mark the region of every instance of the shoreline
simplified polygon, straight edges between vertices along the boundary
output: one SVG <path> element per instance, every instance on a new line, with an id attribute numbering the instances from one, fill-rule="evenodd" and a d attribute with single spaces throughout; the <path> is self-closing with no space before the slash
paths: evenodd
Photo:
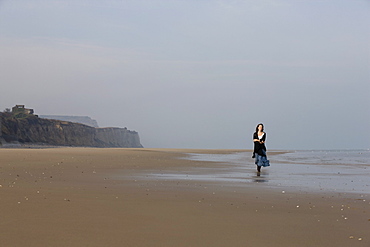
<path id="1" fill-rule="evenodd" d="M 223 184 L 218 181 L 181 180 L 177 179 L 162 180 L 147 175 L 153 171 L 157 173 L 168 172 L 192 173 L 194 168 L 197 173 L 203 169 L 213 169 L 216 163 L 207 161 L 197 161 L 186 159 L 187 153 L 200 153 L 223 154 L 233 152 L 247 152 L 252 150 L 227 150 L 116 148 L 68 148 L 45 149 L 0 149 L 0 197 L 2 201 L 0 209 L 3 213 L 0 242 L 5 246 L 261 246 L 369 246 L 370 239 L 367 235 L 370 224 L 369 195 L 339 193 L 335 192 L 315 193 L 303 190 L 288 190 L 284 191 L 257 183 L 249 183 L 243 187 Z M 332 234 L 326 234 L 329 228 Z"/>

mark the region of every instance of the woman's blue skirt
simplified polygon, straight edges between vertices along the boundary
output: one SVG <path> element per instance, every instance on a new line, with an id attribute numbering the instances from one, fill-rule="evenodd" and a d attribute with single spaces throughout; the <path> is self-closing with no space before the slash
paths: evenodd
<path id="1" fill-rule="evenodd" d="M 265 167 L 270 166 L 269 160 L 267 160 L 267 156 L 263 156 L 256 154 L 255 155 L 255 163 L 257 166 L 261 166 Z"/>

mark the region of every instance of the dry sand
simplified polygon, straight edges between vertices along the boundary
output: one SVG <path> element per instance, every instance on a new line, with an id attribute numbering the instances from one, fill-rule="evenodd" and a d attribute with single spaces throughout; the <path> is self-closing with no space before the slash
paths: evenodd
<path id="1" fill-rule="evenodd" d="M 0 195 L 1 229 L 0 246 L 135 246 L 290 246 L 370 246 L 370 202 L 357 194 L 291 192 L 283 193 L 281 189 L 265 187 L 260 187 L 258 183 L 250 183 L 244 186 L 207 181 L 161 180 L 146 176 L 152 172 L 171 171 L 182 172 L 192 168 L 213 167 L 217 163 L 177 159 L 189 152 L 199 152 L 226 153 L 238 150 L 113 149 L 67 148 L 56 148 L 52 149 L 0 149 Z"/>

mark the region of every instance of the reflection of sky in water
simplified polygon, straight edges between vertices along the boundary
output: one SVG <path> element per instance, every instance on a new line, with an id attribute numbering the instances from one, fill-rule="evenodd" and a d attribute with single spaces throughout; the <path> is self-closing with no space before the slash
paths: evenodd
<path id="1" fill-rule="evenodd" d="M 250 153 L 218 154 L 189 154 L 188 159 L 196 161 L 211 161 L 220 163 L 215 163 L 214 167 L 204 168 L 196 168 L 182 172 L 154 174 L 153 172 L 151 175 L 161 179 L 196 181 L 206 181 L 223 182 L 237 186 L 248 186 L 248 183 L 253 182 L 261 183 L 262 186 L 266 185 L 286 189 L 323 191 L 344 192 L 370 193 L 370 150 L 347 151 L 297 151 L 290 153 L 268 156 L 271 166 L 267 168 L 262 168 L 262 172 L 258 177 L 256 171 L 256 167 Z"/>

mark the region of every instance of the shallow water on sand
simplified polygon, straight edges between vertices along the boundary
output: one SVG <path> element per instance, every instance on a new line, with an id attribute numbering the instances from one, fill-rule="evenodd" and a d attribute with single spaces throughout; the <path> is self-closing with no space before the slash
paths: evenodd
<path id="1" fill-rule="evenodd" d="M 288 190 L 317 191 L 345 193 L 353 192 L 355 193 L 370 194 L 370 150 L 332 150 L 330 151 L 293 151 L 282 154 L 268 156 L 271 166 L 266 168 L 262 168 L 262 173 L 256 173 L 256 167 L 250 153 L 245 152 L 229 154 L 188 154 L 187 159 L 198 161 L 209 161 L 216 162 L 214 167 L 204 168 L 195 168 L 185 172 L 152 174 L 150 175 L 162 179 L 198 181 L 209 181 L 220 182 L 226 185 L 231 184 L 234 186 L 248 186 L 249 183 L 258 183 L 262 186 L 275 187 L 281 188 L 283 191 Z"/>

